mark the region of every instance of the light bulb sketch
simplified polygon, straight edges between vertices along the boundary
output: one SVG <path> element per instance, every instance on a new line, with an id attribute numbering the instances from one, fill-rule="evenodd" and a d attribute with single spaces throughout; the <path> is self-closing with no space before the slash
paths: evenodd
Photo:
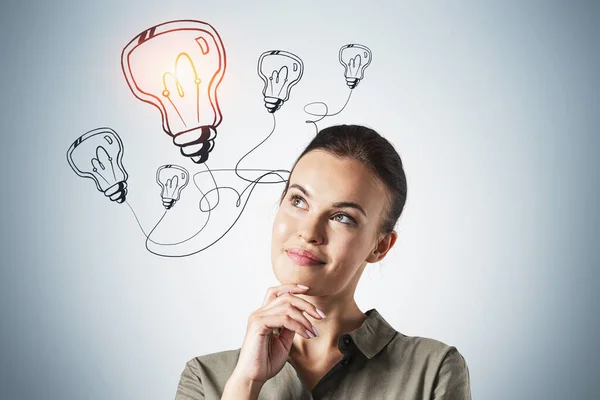
<path id="1" fill-rule="evenodd" d="M 258 73 L 264 82 L 264 87 L 262 93 L 264 97 L 265 105 L 269 113 L 273 113 L 281 108 L 282 104 L 289 99 L 291 88 L 301 80 L 304 68 L 302 60 L 297 56 L 289 52 L 278 50 L 264 52 L 259 58 L 258 63 Z"/>
<path id="2" fill-rule="evenodd" d="M 122 165 L 123 145 L 118 135 L 111 128 L 99 128 L 85 133 L 72 144 L 67 153 L 69 164 L 78 175 L 95 180 L 97 188 L 113 201 L 128 204 L 145 238 L 146 249 L 153 254 L 166 257 L 186 257 L 203 251 L 222 239 L 240 218 L 254 189 L 260 184 L 284 183 L 289 180 L 290 171 L 279 169 L 265 169 L 239 168 L 240 162 L 252 152 L 258 149 L 276 130 L 276 113 L 290 97 L 291 89 L 302 79 L 304 68 L 302 60 L 294 54 L 283 50 L 273 50 L 262 53 L 258 59 L 257 71 L 264 84 L 262 92 L 266 109 L 272 115 L 273 125 L 269 135 L 240 159 L 233 169 L 211 170 L 206 163 L 213 148 L 222 116 L 217 97 L 217 90 L 225 74 L 226 64 L 225 49 L 218 33 L 209 23 L 193 20 L 176 20 L 155 25 L 136 36 L 121 51 L 121 68 L 130 89 L 136 98 L 157 108 L 160 112 L 163 131 L 168 134 L 183 155 L 190 158 L 206 170 L 191 175 L 184 167 L 171 164 L 163 165 L 156 170 L 156 181 L 160 187 L 164 213 L 149 229 L 145 229 L 140 219 L 126 198 L 128 176 Z M 342 113 L 349 101 L 353 90 L 364 77 L 364 71 L 371 62 L 372 54 L 367 47 L 357 44 L 348 44 L 339 50 L 339 60 L 345 68 L 346 83 L 350 89 L 345 104 L 334 114 L 324 102 L 313 102 L 308 105 L 323 105 L 324 113 L 305 111 L 319 119 L 306 121 L 315 125 L 324 118 Z M 173 237 L 169 232 L 169 240 L 155 240 L 171 227 L 161 221 L 179 215 L 168 213 L 180 199 L 190 180 L 201 196 L 197 207 L 199 211 L 189 231 L 176 231 L 182 237 Z"/>
<path id="3" fill-rule="evenodd" d="M 163 165 L 157 170 L 156 177 L 157 182 L 162 189 L 161 191 L 161 195 L 165 209 L 171 209 L 179 199 L 182 191 L 187 185 L 189 181 L 189 175 L 188 171 L 181 167 L 176 165 Z"/>
<path id="4" fill-rule="evenodd" d="M 95 183 L 98 190 L 102 192 L 113 201 L 120 203 L 124 202 L 127 194 L 127 180 L 128 176 L 122 164 L 123 144 L 116 132 L 109 128 L 98 128 L 85 133 L 74 141 L 67 152 L 67 159 L 71 167 L 79 176 L 92 179 Z"/>
<path id="5" fill-rule="evenodd" d="M 314 125 L 316 132 L 318 132 L 318 128 L 317 123 L 325 118 L 340 114 L 346 107 L 352 95 L 353 90 L 364 77 L 364 71 L 371 62 L 372 58 L 372 52 L 368 47 L 357 44 L 348 44 L 340 48 L 338 57 L 340 62 L 345 68 L 346 83 L 350 90 L 345 103 L 338 111 L 330 113 L 329 107 L 326 103 L 319 101 L 311 102 L 305 105 L 304 110 L 307 114 L 319 118 L 312 120 L 305 121 Z M 322 106 L 321 111 L 316 111 L 314 106 Z"/>
<path id="6" fill-rule="evenodd" d="M 158 108 L 162 117 L 162 129 L 171 136 L 183 155 L 191 158 L 196 163 L 204 163 L 213 149 L 216 136 L 216 129 L 223 119 L 217 97 L 217 89 L 224 75 L 226 64 L 225 48 L 217 31 L 208 23 L 192 20 L 177 20 L 163 23 L 149 28 L 132 39 L 123 49 L 121 57 L 121 66 L 130 89 L 137 98 Z"/>
<path id="7" fill-rule="evenodd" d="M 365 70 L 371 62 L 372 58 L 372 52 L 368 47 L 358 44 L 349 44 L 342 47 L 339 52 L 339 61 L 344 66 L 345 70 L 346 83 L 350 89 L 354 89 L 364 77 L 364 72 Z"/>

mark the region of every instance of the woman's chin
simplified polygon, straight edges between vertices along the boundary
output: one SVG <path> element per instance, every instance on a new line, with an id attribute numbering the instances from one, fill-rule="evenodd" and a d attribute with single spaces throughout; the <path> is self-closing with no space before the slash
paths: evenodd
<path id="1" fill-rule="evenodd" d="M 273 269 L 277 279 L 283 284 L 303 284 L 310 287 L 309 282 L 318 280 L 319 275 L 314 268 L 304 266 L 300 266 L 290 261 L 278 263 Z"/>

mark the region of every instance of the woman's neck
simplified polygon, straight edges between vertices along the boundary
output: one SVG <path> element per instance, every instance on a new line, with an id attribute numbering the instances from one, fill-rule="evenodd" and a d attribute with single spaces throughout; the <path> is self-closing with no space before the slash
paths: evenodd
<path id="1" fill-rule="evenodd" d="M 320 336 L 310 339 L 306 339 L 297 334 L 294 338 L 290 355 L 291 359 L 313 360 L 317 363 L 317 360 L 327 358 L 333 354 L 339 354 L 338 343 L 339 336 L 346 332 L 352 331 L 360 327 L 367 318 L 367 315 L 363 313 L 352 299 L 346 306 L 340 307 L 324 307 L 314 303 L 318 308 L 325 312 L 327 318 L 323 319 L 316 319 L 304 313 L 307 318 L 315 327 Z M 310 296 L 306 296 L 308 301 L 311 301 Z"/>

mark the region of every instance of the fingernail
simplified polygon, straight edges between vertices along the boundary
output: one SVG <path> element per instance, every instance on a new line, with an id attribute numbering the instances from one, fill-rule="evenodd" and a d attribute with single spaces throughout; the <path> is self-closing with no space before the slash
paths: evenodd
<path id="1" fill-rule="evenodd" d="M 324 314 L 320 309 L 319 311 L 318 307 L 316 310 L 319 315 L 323 318 L 326 318 L 325 312 Z"/>
<path id="2" fill-rule="evenodd" d="M 316 337 L 315 336 L 312 332 L 307 329 L 305 330 L 308 336 L 312 338 Z"/>
<path id="3" fill-rule="evenodd" d="M 298 284 L 297 285 L 298 287 L 302 289 L 308 289 L 310 288 L 304 285 Z"/>
<path id="4" fill-rule="evenodd" d="M 317 331 L 315 326 L 313 325 L 312 324 L 312 328 L 316 336 L 320 336 L 319 335 Z"/>

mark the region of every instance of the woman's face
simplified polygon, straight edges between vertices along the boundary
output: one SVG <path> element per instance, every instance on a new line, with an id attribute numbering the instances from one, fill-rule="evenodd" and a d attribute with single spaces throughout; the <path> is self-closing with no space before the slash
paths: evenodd
<path id="1" fill-rule="evenodd" d="M 378 229 L 387 199 L 385 187 L 376 177 L 358 161 L 345 158 L 340 159 L 324 151 L 316 150 L 304 155 L 297 163 L 289 179 L 289 186 L 273 223 L 271 254 L 273 268 L 277 278 L 282 284 L 299 283 L 311 287 L 309 293 L 313 295 L 334 295 L 353 291 L 367 262 L 375 262 L 377 257 L 373 255 L 380 237 Z M 324 262 L 316 264 L 303 265 L 303 259 L 294 256 L 292 249 L 307 249 Z"/>

